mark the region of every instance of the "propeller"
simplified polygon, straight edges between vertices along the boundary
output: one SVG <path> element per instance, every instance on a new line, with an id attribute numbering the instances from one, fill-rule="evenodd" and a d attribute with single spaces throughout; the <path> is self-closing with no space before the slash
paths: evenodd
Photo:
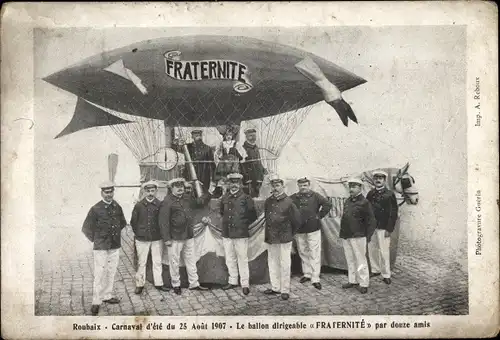
<path id="1" fill-rule="evenodd" d="M 112 182 L 114 182 L 117 170 L 118 162 L 118 155 L 113 153 L 108 155 L 108 162 L 109 180 Z"/>
<path id="2" fill-rule="evenodd" d="M 118 155 L 113 153 L 108 155 L 108 162 L 109 180 L 114 183 L 116 175 L 118 163 Z M 132 188 L 136 187 L 140 188 L 142 184 L 133 184 L 129 185 L 115 185 L 115 187 L 126 188 Z M 165 187 L 167 186 L 166 182 L 164 183 L 161 181 L 157 181 L 158 183 L 158 187 Z"/>

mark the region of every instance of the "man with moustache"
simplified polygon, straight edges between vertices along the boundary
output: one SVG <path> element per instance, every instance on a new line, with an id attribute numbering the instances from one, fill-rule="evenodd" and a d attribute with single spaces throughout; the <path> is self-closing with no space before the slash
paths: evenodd
<path id="1" fill-rule="evenodd" d="M 262 164 L 259 149 L 256 143 L 257 138 L 256 129 L 250 128 L 245 130 L 245 141 L 242 145 L 247 154 L 246 158 L 241 164 L 243 176 L 243 181 L 245 184 L 245 192 L 249 194 L 252 197 L 259 197 L 260 190 L 264 177 L 267 173 L 267 171 Z"/>
<path id="2" fill-rule="evenodd" d="M 159 210 L 161 203 L 155 196 L 157 191 L 158 186 L 155 181 L 149 181 L 143 184 L 143 189 L 146 195 L 142 200 L 136 203 L 132 212 L 130 223 L 135 236 L 135 244 L 137 252 L 138 262 L 138 267 L 135 278 L 136 282 L 135 294 L 141 294 L 143 290 L 145 282 L 146 265 L 149 253 L 151 249 L 151 252 L 153 276 L 155 288 L 161 291 L 168 291 L 169 289 L 164 286 L 162 276 L 162 260 L 163 246 L 158 219 Z"/>
<path id="3" fill-rule="evenodd" d="M 183 257 L 187 272 L 190 290 L 208 290 L 208 288 L 201 286 L 198 281 L 197 268 L 195 258 L 195 246 L 193 236 L 194 214 L 193 210 L 208 203 L 210 199 L 210 194 L 206 194 L 199 198 L 195 198 L 193 194 L 187 196 L 184 192 L 185 188 L 185 182 L 184 178 L 174 178 L 167 183 L 171 190 L 164 199 L 161 205 L 159 213 L 159 222 L 162 238 L 169 250 L 169 265 L 172 287 L 177 295 L 181 294 L 179 266 L 181 256 Z"/>
<path id="4" fill-rule="evenodd" d="M 300 191 L 290 196 L 299 209 L 301 216 L 301 225 L 295 236 L 298 252 L 302 261 L 302 266 L 303 276 L 300 280 L 300 283 L 311 281 L 313 286 L 320 291 L 322 288 L 320 281 L 321 261 L 321 219 L 326 216 L 332 207 L 332 205 L 326 198 L 310 189 L 310 180 L 306 177 L 296 180 Z"/>
<path id="5" fill-rule="evenodd" d="M 339 236 L 342 240 L 343 246 L 348 268 L 348 283 L 341 286 L 345 289 L 356 288 L 363 294 L 367 294 L 369 283 L 369 273 L 366 255 L 366 246 L 370 239 L 376 227 L 376 220 L 371 205 L 361 192 L 363 183 L 359 178 L 352 178 L 348 180 L 350 197 L 345 201 L 344 210 L 341 220 L 341 228 Z"/>
<path id="6" fill-rule="evenodd" d="M 92 315 L 97 315 L 99 311 L 101 303 L 118 304 L 120 300 L 113 296 L 113 290 L 114 280 L 119 260 L 119 253 L 121 245 L 121 230 L 126 227 L 127 223 L 121 207 L 117 202 L 113 200 L 114 194 L 114 183 L 107 181 L 100 185 L 102 200 L 95 204 L 89 211 L 83 224 L 82 231 L 87 238 L 93 243 L 94 271 L 93 296 L 91 311 Z"/>
<path id="7" fill-rule="evenodd" d="M 373 171 L 373 177 L 375 188 L 368 193 L 366 198 L 372 205 L 377 224 L 375 232 L 368 246 L 369 255 L 372 273 L 372 277 L 382 274 L 383 281 L 387 284 L 391 284 L 390 260 L 390 238 L 391 234 L 394 230 L 398 214 L 398 204 L 394 193 L 386 188 L 387 173 L 380 170 Z"/>
<path id="8" fill-rule="evenodd" d="M 215 166 L 214 153 L 211 147 L 203 142 L 203 131 L 199 129 L 196 129 L 191 132 L 193 143 L 187 143 L 186 145 L 192 160 L 195 171 L 198 181 L 202 183 L 205 192 L 208 191 L 215 172 Z M 185 142 L 183 139 L 175 139 L 173 142 L 175 149 L 178 152 L 183 153 L 182 148 Z M 189 167 L 186 164 L 183 175 L 185 179 L 190 179 Z"/>
<path id="9" fill-rule="evenodd" d="M 291 250 L 293 238 L 301 223 L 300 214 L 292 199 L 285 194 L 284 189 L 284 181 L 278 176 L 274 174 L 270 178 L 270 183 L 272 187 L 272 195 L 266 199 L 264 206 L 265 214 L 265 242 L 269 244 L 268 251 L 268 264 L 271 284 L 271 288 L 264 291 L 264 294 L 281 294 L 281 300 L 289 300 L 291 268 Z"/>
<path id="10" fill-rule="evenodd" d="M 244 295 L 249 295 L 249 277 L 248 254 L 249 225 L 257 219 L 257 215 L 253 200 L 250 196 L 244 193 L 241 189 L 243 176 L 238 173 L 232 173 L 227 176 L 229 183 L 229 189 L 221 199 L 220 211 L 222 218 L 222 233 L 225 259 L 229 274 L 228 284 L 221 288 L 225 290 L 238 287 L 238 273 L 241 280 L 242 291 Z"/>

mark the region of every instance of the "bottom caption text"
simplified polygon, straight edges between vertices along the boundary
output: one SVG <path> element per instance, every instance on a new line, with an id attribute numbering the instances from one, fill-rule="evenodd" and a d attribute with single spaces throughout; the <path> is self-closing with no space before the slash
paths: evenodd
<path id="1" fill-rule="evenodd" d="M 128 331 L 178 331 L 225 330 L 231 329 L 248 330 L 275 330 L 322 329 L 371 329 L 375 330 L 384 329 L 428 328 L 432 326 L 429 321 L 410 322 L 399 322 L 395 321 L 389 322 L 367 322 L 363 319 L 356 321 L 316 321 L 311 323 L 307 323 L 302 321 L 290 322 L 197 322 L 181 322 L 177 323 L 165 322 L 157 322 L 126 324 L 113 323 L 109 325 L 94 323 L 84 323 L 86 324 L 73 323 L 73 331 L 100 331 L 105 330 Z"/>

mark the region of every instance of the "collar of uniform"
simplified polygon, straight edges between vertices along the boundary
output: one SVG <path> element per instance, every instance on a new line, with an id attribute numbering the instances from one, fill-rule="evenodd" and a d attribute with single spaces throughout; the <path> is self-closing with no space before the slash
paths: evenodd
<path id="1" fill-rule="evenodd" d="M 376 191 L 380 193 L 384 193 L 386 191 L 386 187 L 385 186 L 379 189 L 377 188 L 375 188 Z"/>
<path id="2" fill-rule="evenodd" d="M 200 141 L 193 141 L 192 145 L 197 148 L 202 148 L 208 145 L 205 144 L 202 140 Z"/>
<path id="3" fill-rule="evenodd" d="M 298 194 L 296 194 L 300 197 L 311 197 L 313 193 L 311 190 L 305 193 L 298 192 Z"/>
<path id="4" fill-rule="evenodd" d="M 351 197 L 351 201 L 355 202 L 355 201 L 359 200 L 362 196 L 362 193 L 360 193 L 354 197 Z"/>
<path id="5" fill-rule="evenodd" d="M 285 198 L 286 197 L 287 197 L 286 193 L 282 192 L 284 193 L 282 193 L 278 196 L 277 197 L 273 195 L 272 194 L 272 198 L 278 201 L 279 201 Z"/>
<path id="6" fill-rule="evenodd" d="M 146 197 L 144 197 L 142 201 L 144 205 L 147 205 L 149 203 L 156 205 L 158 205 L 159 201 L 156 197 L 151 201 L 148 201 Z"/>
<path id="7" fill-rule="evenodd" d="M 113 205 L 113 206 L 115 205 L 115 201 L 113 200 L 110 202 L 109 203 L 104 201 L 105 200 L 101 200 L 101 203 L 105 205 L 106 206 Z"/>
<path id="8" fill-rule="evenodd" d="M 234 197 L 239 197 L 241 195 L 242 191 L 240 188 L 237 192 L 233 193 L 230 191 L 228 191 L 229 196 Z"/>
<path id="9" fill-rule="evenodd" d="M 172 193 L 169 194 L 172 199 L 177 200 L 181 200 L 183 197 L 183 195 L 179 196 L 177 196 Z"/>
<path id="10" fill-rule="evenodd" d="M 245 147 L 250 148 L 255 148 L 257 147 L 256 143 L 252 143 L 254 144 L 247 142 L 249 141 L 245 141 L 244 144 Z"/>

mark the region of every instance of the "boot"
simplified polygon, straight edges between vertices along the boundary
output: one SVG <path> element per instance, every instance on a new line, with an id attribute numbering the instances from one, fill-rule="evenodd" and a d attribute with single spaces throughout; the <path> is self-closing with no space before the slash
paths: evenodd
<path id="1" fill-rule="evenodd" d="M 227 290 L 232 289 L 237 287 L 237 285 L 229 284 L 226 285 L 222 287 L 223 290 Z"/>
<path id="2" fill-rule="evenodd" d="M 311 279 L 307 277 L 302 277 L 299 282 L 301 283 L 305 283 L 306 282 L 311 281 Z"/>
<path id="3" fill-rule="evenodd" d="M 98 315 L 99 310 L 100 306 L 101 305 L 92 305 L 91 310 L 92 315 L 94 316 Z"/>
<path id="4" fill-rule="evenodd" d="M 163 285 L 159 286 L 155 286 L 156 289 L 160 291 L 168 292 L 169 290 L 169 288 Z"/>

